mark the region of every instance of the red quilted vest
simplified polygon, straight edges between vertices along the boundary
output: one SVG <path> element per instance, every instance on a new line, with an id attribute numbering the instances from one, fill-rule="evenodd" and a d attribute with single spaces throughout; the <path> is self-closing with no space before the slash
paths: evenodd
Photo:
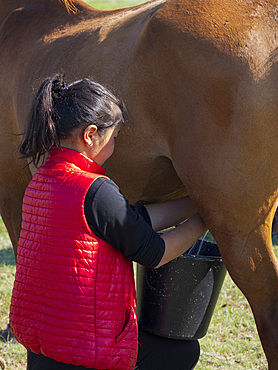
<path id="1" fill-rule="evenodd" d="M 79 152 L 63 148 L 61 152 L 54 150 L 43 166 L 36 172 L 24 195 L 22 228 L 18 248 L 17 268 L 10 310 L 10 322 L 15 338 L 28 349 L 36 353 L 41 353 L 58 361 L 97 369 L 134 370 L 137 356 L 137 327 L 135 293 L 132 263 L 116 249 L 94 235 L 86 221 L 84 211 L 84 200 L 88 189 L 95 179 L 104 175 L 105 170 Z"/>

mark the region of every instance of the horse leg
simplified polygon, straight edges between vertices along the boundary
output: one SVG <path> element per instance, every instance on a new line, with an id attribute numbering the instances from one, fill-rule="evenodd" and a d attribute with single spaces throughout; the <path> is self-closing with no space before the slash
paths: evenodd
<path id="1" fill-rule="evenodd" d="M 13 108 L 11 104 L 5 103 L 0 109 L 2 113 L 0 123 L 1 130 L 0 141 L 1 152 L 0 161 L 0 171 L 1 175 L 0 180 L 0 213 L 7 230 L 12 243 L 15 257 L 17 257 L 17 247 L 21 226 L 22 201 L 25 190 L 31 178 L 31 171 L 27 165 L 27 161 L 20 158 L 19 148 L 22 137 L 17 133 L 19 132 L 17 120 Z"/>
<path id="2" fill-rule="evenodd" d="M 6 364 L 5 360 L 1 357 L 0 358 L 0 366 L 2 370 L 6 370 Z"/>
<path id="3" fill-rule="evenodd" d="M 9 160 L 4 167 L 1 159 L 0 168 L 0 172 L 6 174 L 0 180 L 0 210 L 1 216 L 6 227 L 13 246 L 15 258 L 17 257 L 17 246 L 20 233 L 22 216 L 21 217 L 22 209 L 22 202 L 24 193 L 29 181 L 30 181 L 31 175 L 30 170 L 27 168 L 23 169 L 24 162 L 15 163 L 11 164 Z"/>
<path id="4" fill-rule="evenodd" d="M 11 126 L 7 125 L 1 125 L 2 130 L 1 131 L 0 146 L 1 144 L 0 172 L 2 175 L 0 178 L 0 213 L 9 235 L 14 251 L 15 261 L 17 257 L 17 246 L 21 228 L 22 212 L 22 201 L 25 190 L 31 178 L 31 173 L 29 167 L 26 167 L 27 163 L 19 158 L 20 156 L 18 149 L 19 145 L 18 141 L 19 137 L 10 133 L 5 133 L 5 130 Z M 9 341 L 14 339 L 9 323 L 5 330 L 0 335 L 0 341 Z M 13 140 L 7 140 L 8 136 Z"/>
<path id="5" fill-rule="evenodd" d="M 178 175 L 186 186 L 200 213 L 216 241 L 220 250 L 223 260 L 232 278 L 249 302 L 255 319 L 262 345 L 268 361 L 270 370 L 278 370 L 278 264 L 272 247 L 271 232 L 272 222 L 277 201 L 277 180 L 270 182 L 272 170 L 271 166 L 266 166 L 263 162 L 270 158 L 269 147 L 266 145 L 266 153 L 259 152 L 258 158 L 248 157 L 239 161 L 241 150 L 245 150 L 247 146 L 242 144 L 243 149 L 237 147 L 234 140 L 227 148 L 219 139 L 212 149 L 207 142 L 203 153 L 202 148 L 194 149 L 194 145 L 189 142 L 182 147 L 177 139 L 172 149 L 173 155 L 173 162 Z M 264 169 L 264 177 L 259 169 Z M 236 146 L 233 152 L 232 144 Z M 208 131 L 205 136 L 209 138 Z"/>
<path id="6" fill-rule="evenodd" d="M 278 355 L 277 353 L 278 345 L 278 267 L 277 260 L 274 254 L 271 241 L 271 220 L 269 220 L 268 226 L 262 225 L 253 230 L 244 238 L 237 236 L 228 235 L 220 231 L 214 232 L 214 236 L 217 241 L 219 247 L 225 264 L 233 280 L 243 293 L 247 299 L 251 307 L 255 320 L 262 345 L 268 361 L 270 370 L 278 370 Z"/>
<path id="7" fill-rule="evenodd" d="M 259 335 L 269 366 L 269 370 L 278 370 L 278 262 L 273 250 L 271 235 L 272 222 L 276 203 L 274 195 L 269 205 L 265 205 L 265 211 L 255 197 L 254 204 L 250 208 L 242 197 L 237 203 L 230 201 L 225 204 L 225 200 L 228 196 L 228 190 L 222 189 L 226 196 L 221 197 L 221 192 L 217 191 L 206 195 L 202 194 L 202 199 L 198 199 L 198 195 L 192 195 L 199 210 L 216 241 L 227 269 L 233 280 L 246 297 L 253 313 Z M 217 197 L 221 198 L 217 203 Z M 238 194 L 234 190 L 233 194 Z"/>

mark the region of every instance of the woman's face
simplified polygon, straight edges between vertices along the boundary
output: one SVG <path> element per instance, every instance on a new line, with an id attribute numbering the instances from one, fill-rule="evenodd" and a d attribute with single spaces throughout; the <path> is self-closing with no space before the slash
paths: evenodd
<path id="1" fill-rule="evenodd" d="M 119 133 L 121 124 L 105 129 L 104 135 L 100 136 L 95 125 L 89 125 L 85 130 L 81 137 L 78 131 L 67 140 L 61 141 L 60 146 L 64 147 L 78 151 L 85 155 L 89 158 L 93 160 L 101 166 L 112 154 L 114 150 L 115 143 L 115 139 Z"/>
<path id="2" fill-rule="evenodd" d="M 91 159 L 93 160 L 100 165 L 101 165 L 113 154 L 115 145 L 115 139 L 118 135 L 120 131 L 120 125 L 116 125 L 118 126 L 111 127 L 107 129 L 103 135 L 104 136 L 98 136 L 100 135 L 96 132 L 92 141 L 92 145 L 90 146 L 91 152 L 90 149 L 87 153 L 87 156 Z"/>

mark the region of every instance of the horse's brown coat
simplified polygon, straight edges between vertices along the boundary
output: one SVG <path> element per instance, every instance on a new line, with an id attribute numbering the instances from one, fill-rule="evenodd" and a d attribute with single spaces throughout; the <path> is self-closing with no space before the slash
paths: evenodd
<path id="1" fill-rule="evenodd" d="M 277 201 L 278 175 L 278 46 L 277 36 L 278 2 L 273 0 L 197 0 L 158 0 L 129 9 L 104 12 L 94 9 L 79 1 L 74 1 L 76 12 L 69 12 L 60 0 L 0 0 L 0 122 L 1 126 L 0 145 L 0 199 L 1 213 L 10 235 L 15 251 L 20 229 L 22 195 L 31 176 L 31 171 L 19 157 L 18 150 L 21 138 L 16 134 L 23 133 L 34 90 L 45 76 L 63 70 L 69 80 L 90 76 L 110 87 L 124 99 L 129 113 L 129 121 L 118 139 L 115 154 L 107 163 L 108 173 L 120 186 L 124 194 L 132 201 L 139 199 L 159 201 L 189 193 L 217 242 L 229 272 L 248 300 L 253 311 L 259 333 L 271 370 L 278 370 L 278 268 L 271 241 L 271 225 Z"/>

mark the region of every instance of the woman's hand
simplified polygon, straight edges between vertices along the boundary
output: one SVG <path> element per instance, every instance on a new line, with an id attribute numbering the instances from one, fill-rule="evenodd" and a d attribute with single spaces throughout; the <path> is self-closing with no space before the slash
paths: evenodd
<path id="1" fill-rule="evenodd" d="M 152 226 L 155 231 L 163 230 L 176 225 L 180 225 L 179 226 L 164 233 L 160 236 L 164 239 L 165 245 L 165 252 L 157 268 L 179 256 L 187 250 L 204 234 L 207 229 L 204 222 L 198 213 L 193 201 L 192 201 L 189 196 L 170 201 L 160 203 L 150 204 L 145 206 L 152 222 Z"/>
<path id="2" fill-rule="evenodd" d="M 204 222 L 198 213 L 196 213 L 186 221 L 177 227 L 161 235 L 164 240 L 165 244 L 165 251 L 163 256 L 160 262 L 156 267 L 156 268 L 161 266 L 170 261 L 180 256 L 194 244 L 207 230 L 206 226 Z"/>

